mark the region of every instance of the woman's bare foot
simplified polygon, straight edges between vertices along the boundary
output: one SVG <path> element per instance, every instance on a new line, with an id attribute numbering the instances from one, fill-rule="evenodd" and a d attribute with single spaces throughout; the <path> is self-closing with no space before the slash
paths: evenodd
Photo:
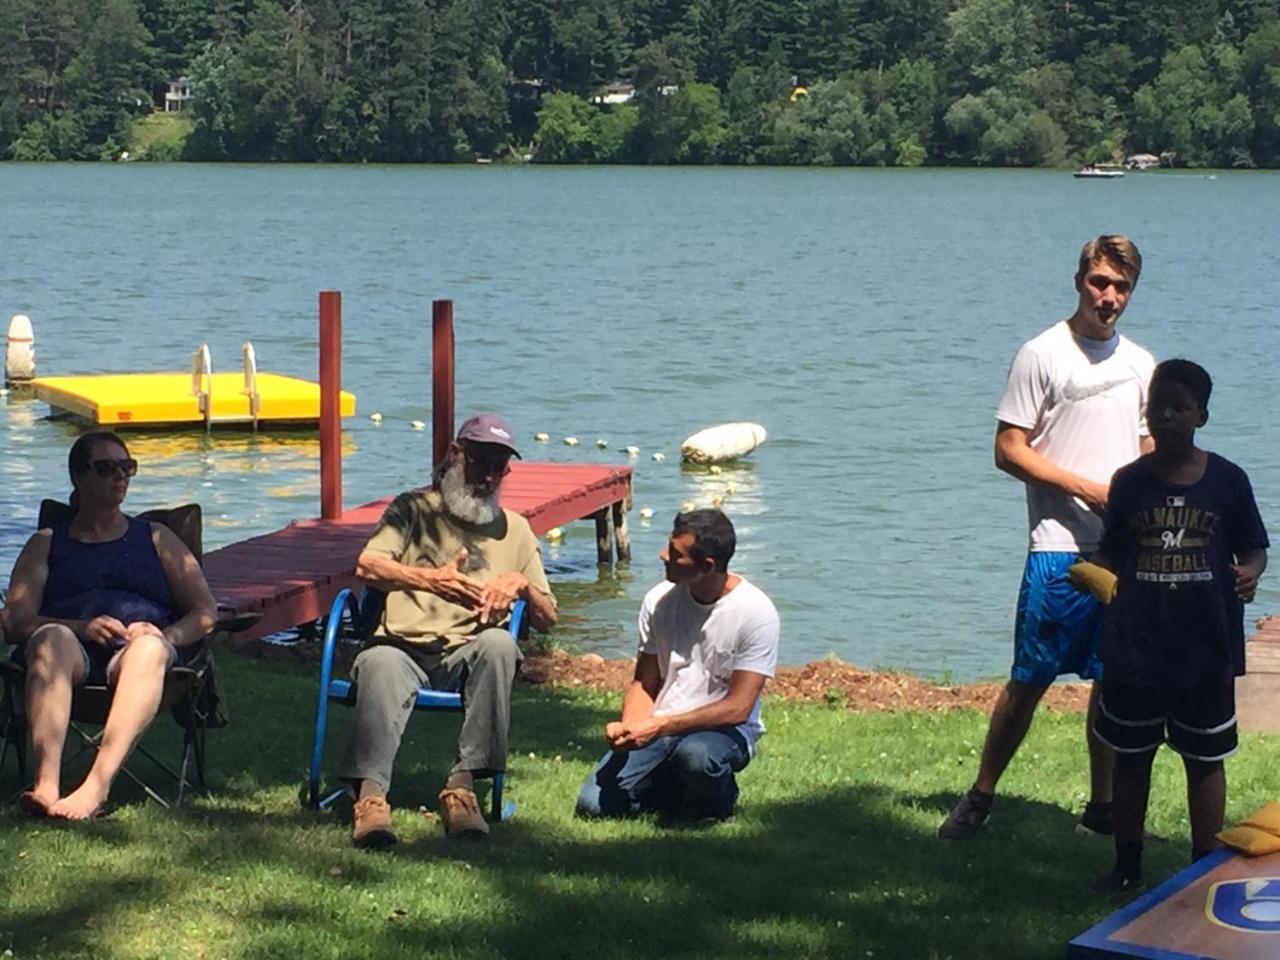
<path id="1" fill-rule="evenodd" d="M 19 797 L 19 806 L 27 814 L 34 817 L 45 817 L 49 815 L 49 810 L 59 799 L 58 789 L 54 788 L 45 788 L 38 785 L 29 790 L 22 792 Z"/>
<path id="2" fill-rule="evenodd" d="M 75 791 L 50 806 L 48 815 L 53 818 L 72 820 L 84 820 L 93 818 L 98 812 L 107 799 L 108 789 L 102 788 L 90 781 L 86 781 Z"/>

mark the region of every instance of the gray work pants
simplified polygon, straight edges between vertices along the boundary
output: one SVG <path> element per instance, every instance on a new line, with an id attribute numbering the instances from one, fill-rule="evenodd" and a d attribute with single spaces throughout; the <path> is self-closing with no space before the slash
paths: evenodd
<path id="1" fill-rule="evenodd" d="M 508 630 L 491 627 L 445 657 L 439 666 L 427 673 L 403 650 L 387 645 L 371 646 L 357 656 L 351 672 L 357 687 L 354 726 L 338 776 L 347 780 L 372 779 L 388 792 L 391 784 L 393 763 L 419 687 L 462 693 L 464 711 L 454 771 L 466 770 L 479 777 L 505 771 L 510 715 L 510 693 L 520 653 Z"/>

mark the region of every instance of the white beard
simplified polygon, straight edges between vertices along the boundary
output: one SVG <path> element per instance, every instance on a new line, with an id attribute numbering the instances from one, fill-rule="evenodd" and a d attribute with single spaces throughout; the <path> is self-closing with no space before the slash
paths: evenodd
<path id="1" fill-rule="evenodd" d="M 494 522 L 502 513 L 499 505 L 497 489 L 488 494 L 476 494 L 465 482 L 465 469 L 462 463 L 458 462 L 447 469 L 440 478 L 440 490 L 446 511 L 455 518 L 473 525 L 482 526 Z"/>

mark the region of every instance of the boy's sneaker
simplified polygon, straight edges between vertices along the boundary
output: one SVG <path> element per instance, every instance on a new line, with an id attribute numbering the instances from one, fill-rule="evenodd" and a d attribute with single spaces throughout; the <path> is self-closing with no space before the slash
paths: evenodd
<path id="1" fill-rule="evenodd" d="M 1095 893 L 1107 896 L 1126 895 L 1141 891 L 1145 885 L 1140 875 L 1127 875 L 1122 873 L 1117 869 L 1113 869 L 1110 873 L 1090 884 L 1090 889 Z"/>
<path id="2" fill-rule="evenodd" d="M 1086 807 L 1076 827 L 1076 832 L 1082 834 L 1093 834 L 1101 836 L 1109 836 L 1113 835 L 1112 802 L 1091 802 L 1087 803 Z"/>
<path id="3" fill-rule="evenodd" d="M 971 789 L 960 800 L 938 830 L 938 838 L 946 840 L 971 838 L 988 819 L 993 799 L 991 795 L 981 793 L 975 789 Z"/>

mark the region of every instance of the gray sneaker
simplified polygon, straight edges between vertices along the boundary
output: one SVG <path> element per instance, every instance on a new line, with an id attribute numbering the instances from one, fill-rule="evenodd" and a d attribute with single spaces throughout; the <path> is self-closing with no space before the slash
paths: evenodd
<path id="1" fill-rule="evenodd" d="M 989 817 L 993 798 L 971 789 L 960 799 L 938 831 L 938 837 L 945 840 L 968 839 L 975 835 Z"/>

